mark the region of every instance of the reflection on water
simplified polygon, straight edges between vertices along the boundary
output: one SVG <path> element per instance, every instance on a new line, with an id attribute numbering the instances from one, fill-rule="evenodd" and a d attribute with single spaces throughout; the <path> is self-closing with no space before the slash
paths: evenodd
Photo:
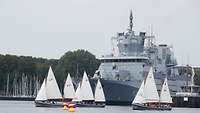
<path id="1" fill-rule="evenodd" d="M 34 102 L 30 101 L 0 101 L 0 112 L 3 113 L 62 113 L 67 112 L 69 111 L 65 111 L 61 108 L 48 108 L 36 107 L 34 106 Z M 167 113 L 195 113 L 200 112 L 200 108 L 173 108 L 172 111 L 135 111 L 131 109 L 131 106 L 107 106 L 104 108 L 76 108 L 76 109 L 75 113 L 143 113 L 141 112 L 150 113 L 156 113 L 154 112 L 160 113 L 158 112 Z"/>

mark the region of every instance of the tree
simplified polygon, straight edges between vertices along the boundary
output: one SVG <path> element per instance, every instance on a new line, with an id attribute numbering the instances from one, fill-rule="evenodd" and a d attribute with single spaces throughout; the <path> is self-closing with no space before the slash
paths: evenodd
<path id="1" fill-rule="evenodd" d="M 59 77 L 57 77 L 59 82 L 62 83 L 64 83 L 65 78 L 66 79 L 68 72 L 74 78 L 78 78 L 82 77 L 84 71 L 86 71 L 86 72 L 89 76 L 93 76 L 96 70 L 98 69 L 100 62 L 101 61 L 97 60 L 95 56 L 89 52 L 84 50 L 79 50 L 75 51 L 69 51 L 67 52 L 61 57 L 55 70 L 55 74 Z"/>

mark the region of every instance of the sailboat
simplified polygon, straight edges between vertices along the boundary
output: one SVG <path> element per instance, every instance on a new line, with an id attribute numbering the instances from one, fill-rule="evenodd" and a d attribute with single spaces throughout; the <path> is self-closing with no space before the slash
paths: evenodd
<path id="1" fill-rule="evenodd" d="M 79 107 L 105 107 L 105 100 L 104 93 L 102 91 L 103 89 L 100 83 L 100 80 L 97 84 L 97 87 L 95 91 L 95 97 L 94 97 L 90 83 L 88 78 L 86 72 L 84 72 L 83 78 L 81 82 L 82 83 L 79 83 L 78 87 L 75 94 L 75 98 L 72 100 L 77 103 L 75 104 Z"/>
<path id="2" fill-rule="evenodd" d="M 105 106 L 105 97 L 103 89 L 101 84 L 100 79 L 98 79 L 95 91 L 95 97 L 94 95 L 95 101 L 95 103 L 98 105 L 102 105 L 102 107 Z"/>
<path id="3" fill-rule="evenodd" d="M 169 87 L 168 86 L 167 77 L 166 77 L 162 86 L 162 88 L 160 94 L 160 104 L 163 105 L 168 105 L 172 104 L 172 97 L 170 95 Z"/>
<path id="4" fill-rule="evenodd" d="M 134 110 L 170 110 L 172 109 L 170 105 L 171 102 L 172 104 L 172 100 L 170 95 L 168 86 L 167 82 L 167 78 L 165 78 L 165 80 L 162 86 L 162 91 L 161 89 L 160 98 L 157 91 L 157 90 L 153 73 L 153 68 L 151 67 L 149 72 L 146 78 L 142 83 L 132 103 L 133 109 Z"/>
<path id="5" fill-rule="evenodd" d="M 70 75 L 69 73 L 65 82 L 64 89 L 64 99 L 67 101 L 72 101 L 73 98 L 75 98 L 75 93 L 74 86 L 72 82 L 72 80 Z"/>
<path id="6" fill-rule="evenodd" d="M 61 94 L 58 86 L 53 72 L 51 67 L 50 65 L 47 78 L 45 79 L 44 80 L 40 89 L 35 100 L 35 103 L 36 107 L 56 107 L 63 106 L 63 103 L 62 102 L 58 102 L 62 99 L 62 95 Z"/>

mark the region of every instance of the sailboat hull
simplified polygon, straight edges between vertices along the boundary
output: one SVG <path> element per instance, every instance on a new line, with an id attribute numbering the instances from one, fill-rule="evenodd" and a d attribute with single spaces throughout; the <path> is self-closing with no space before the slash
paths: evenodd
<path id="1" fill-rule="evenodd" d="M 38 107 L 63 107 L 63 103 L 61 102 L 45 101 L 35 101 L 35 106 Z"/>
<path id="2" fill-rule="evenodd" d="M 171 110 L 172 108 L 168 106 L 155 106 L 157 107 L 150 106 L 146 106 L 142 104 L 133 104 L 132 106 L 133 110 Z"/>

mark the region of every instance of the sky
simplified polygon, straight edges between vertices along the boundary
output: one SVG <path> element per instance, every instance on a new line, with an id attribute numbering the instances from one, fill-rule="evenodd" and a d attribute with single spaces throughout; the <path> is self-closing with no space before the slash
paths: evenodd
<path id="1" fill-rule="evenodd" d="M 98 57 L 102 55 L 110 53 L 112 48 L 111 45 L 111 37 L 116 35 L 117 32 L 124 32 L 128 29 L 130 9 L 133 13 L 133 28 L 137 33 L 140 31 L 146 31 L 149 35 L 151 27 L 156 38 L 155 39 L 156 44 L 168 44 L 173 46 L 174 55 L 177 59 L 179 64 L 182 65 L 189 64 L 195 66 L 200 66 L 200 40 L 200 0 L 0 0 L 0 54 L 9 54 L 29 56 L 59 59 L 65 52 L 80 49 L 85 49 L 92 53 Z"/>

